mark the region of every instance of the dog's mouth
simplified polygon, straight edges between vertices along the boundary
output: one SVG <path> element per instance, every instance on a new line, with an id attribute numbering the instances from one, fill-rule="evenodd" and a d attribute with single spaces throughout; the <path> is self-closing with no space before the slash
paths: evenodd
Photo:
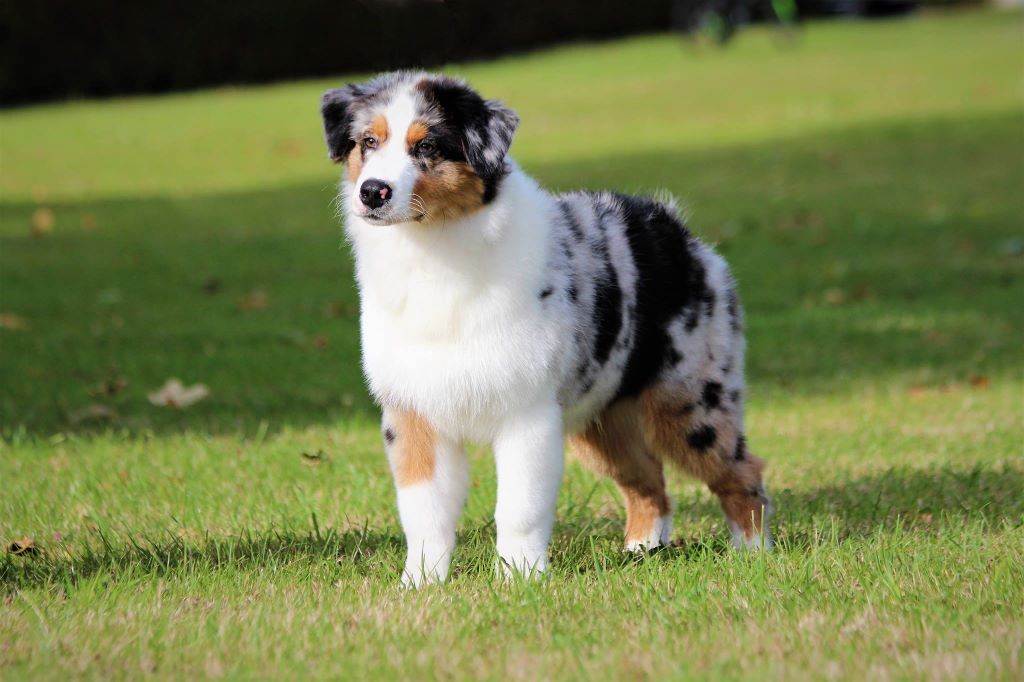
<path id="1" fill-rule="evenodd" d="M 368 223 L 375 226 L 389 226 L 403 223 L 420 222 L 425 218 L 425 214 L 419 213 L 396 214 L 392 211 L 382 211 L 377 209 L 367 211 L 365 214 L 358 216 L 363 220 Z"/>

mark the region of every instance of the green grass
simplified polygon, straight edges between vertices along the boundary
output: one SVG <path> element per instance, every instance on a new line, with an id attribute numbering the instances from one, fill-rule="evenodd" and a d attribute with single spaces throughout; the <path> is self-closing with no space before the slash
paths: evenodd
<path id="1" fill-rule="evenodd" d="M 693 50 L 666 36 L 574 47 L 455 70 L 520 110 L 524 121 L 513 150 L 522 165 L 549 186 L 671 190 L 688 206 L 694 229 L 728 256 L 740 281 L 749 321 L 750 442 L 769 461 L 779 547 L 769 556 L 728 552 L 722 520 L 707 490 L 673 475 L 677 547 L 638 560 L 619 551 L 624 514 L 611 484 L 569 464 L 560 500 L 550 577 L 537 583 L 504 585 L 493 576 L 494 467 L 483 448 L 473 449 L 473 485 L 449 585 L 411 594 L 396 589 L 403 549 L 373 407 L 360 379 L 353 269 L 331 209 L 336 172 L 322 149 L 316 100 L 328 81 L 33 108 L 0 113 L 0 448 L 0 541 L 34 537 L 38 553 L 0 555 L 0 679 L 242 677 L 468 679 L 542 678 L 1019 679 L 1024 675 L 1024 226 L 1024 17 L 1018 13 L 959 13 L 894 22 L 813 24 L 791 45 L 766 30 L 746 30 L 729 50 Z M 181 412 L 150 406 L 145 395 L 171 376 L 209 385 L 210 398 Z M 52 233 L 32 236 L 33 214 L 41 207 L 54 211 Z M 254 289 L 266 293 L 267 307 L 243 311 L 239 304 Z M 75 419 L 90 404 L 116 412 L 107 420 Z M 102 389 L 118 379 L 128 384 L 114 396 Z"/>

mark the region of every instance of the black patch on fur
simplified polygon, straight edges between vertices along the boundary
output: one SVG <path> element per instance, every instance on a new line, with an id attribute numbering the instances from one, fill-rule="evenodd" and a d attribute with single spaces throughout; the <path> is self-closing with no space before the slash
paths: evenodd
<path id="1" fill-rule="evenodd" d="M 707 288 L 704 292 L 702 299 L 704 306 L 704 313 L 709 319 L 713 316 L 716 299 L 713 289 Z"/>
<path id="2" fill-rule="evenodd" d="M 365 85 L 350 84 L 343 87 L 325 92 L 321 99 L 321 112 L 329 158 L 336 163 L 344 161 L 355 145 L 351 130 L 354 109 L 357 102 L 375 90 L 372 82 Z"/>
<path id="3" fill-rule="evenodd" d="M 570 301 L 574 303 L 578 302 L 578 290 L 573 280 L 571 280 L 569 285 L 567 289 L 567 293 Z"/>
<path id="4" fill-rule="evenodd" d="M 702 392 L 701 402 L 704 407 L 708 409 L 713 409 L 718 408 L 721 404 L 721 399 L 723 387 L 721 383 L 717 382 L 708 382 L 704 384 Z"/>
<path id="5" fill-rule="evenodd" d="M 430 105 L 438 110 L 443 120 L 443 127 L 448 135 L 455 135 L 461 140 L 466 160 L 484 183 L 483 203 L 488 203 L 496 196 L 498 184 L 511 171 L 505 158 L 520 119 L 514 112 L 495 100 L 485 100 L 461 80 L 444 77 L 423 78 L 416 86 Z"/>
<path id="6" fill-rule="evenodd" d="M 727 312 L 729 317 L 731 330 L 737 333 L 741 330 L 742 326 L 740 318 L 740 311 L 738 297 L 736 291 L 730 287 L 727 293 Z"/>
<path id="7" fill-rule="evenodd" d="M 550 296 L 553 292 L 553 287 L 548 286 L 538 294 L 539 300 L 543 300 Z"/>
<path id="8" fill-rule="evenodd" d="M 742 395 L 741 390 L 735 389 L 729 393 L 730 400 L 734 403 L 739 403 Z"/>
<path id="9" fill-rule="evenodd" d="M 741 461 L 745 460 L 746 456 L 746 442 L 745 437 L 741 435 L 738 439 L 736 445 L 734 452 L 733 458 L 737 461 Z"/>
<path id="10" fill-rule="evenodd" d="M 583 361 L 577 369 L 577 383 L 580 387 L 580 395 L 584 395 L 590 391 L 596 380 L 596 373 L 590 373 L 590 361 Z"/>
<path id="11" fill-rule="evenodd" d="M 693 413 L 696 408 L 696 405 L 692 403 L 684 403 L 677 408 L 676 412 L 679 416 L 684 417 L 689 415 Z"/>
<path id="12" fill-rule="evenodd" d="M 604 277 L 596 283 L 593 314 L 596 333 L 594 356 L 600 366 L 608 360 L 609 355 L 623 325 L 622 314 L 622 293 L 618 281 L 618 274 L 610 258 L 607 245 L 606 221 L 608 214 L 607 209 L 598 215 L 598 225 L 602 238 L 595 247 L 596 254 L 604 264 Z"/>
<path id="13" fill-rule="evenodd" d="M 686 332 L 693 332 L 699 324 L 699 307 L 695 305 L 691 305 L 686 310 L 686 315 L 685 328 Z"/>
<path id="14" fill-rule="evenodd" d="M 715 428 L 709 425 L 702 425 L 687 434 L 686 438 L 689 445 L 696 450 L 704 451 L 711 447 L 716 441 L 717 435 Z"/>
<path id="15" fill-rule="evenodd" d="M 385 429 L 383 434 L 386 444 L 391 445 L 395 440 L 396 436 L 394 432 L 391 428 Z"/>
<path id="16" fill-rule="evenodd" d="M 687 307 L 698 312 L 707 288 L 705 269 L 695 255 L 689 232 L 669 208 L 653 199 L 615 194 L 633 258 L 639 272 L 636 296 L 637 307 L 634 322 L 634 342 L 615 399 L 634 396 L 647 387 L 665 365 L 674 350 L 667 327 Z"/>
<path id="17" fill-rule="evenodd" d="M 673 346 L 670 346 L 666 354 L 666 366 L 673 367 L 682 362 L 684 358 L 683 354 Z"/>
<path id="18" fill-rule="evenodd" d="M 558 202 L 564 219 L 570 231 L 577 242 L 582 241 L 583 237 L 583 232 L 576 217 L 573 212 L 571 207 L 567 201 L 563 199 Z"/>

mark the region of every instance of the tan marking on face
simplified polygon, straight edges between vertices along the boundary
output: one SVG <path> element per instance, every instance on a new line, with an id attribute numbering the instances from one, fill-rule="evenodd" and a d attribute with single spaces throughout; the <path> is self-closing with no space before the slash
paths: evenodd
<path id="1" fill-rule="evenodd" d="M 422 215 L 422 222 L 428 222 L 450 220 L 464 216 L 480 208 L 483 204 L 484 183 L 468 163 L 445 160 L 424 171 L 420 171 L 413 187 L 413 210 Z"/>
<path id="2" fill-rule="evenodd" d="M 355 146 L 348 156 L 347 163 L 347 171 L 349 180 L 354 183 L 358 180 L 362 169 L 364 158 L 364 152 L 362 142 L 358 140 Z M 386 119 L 382 114 L 378 114 L 371 122 L 363 135 L 372 135 L 378 140 L 378 148 L 386 142 L 390 133 L 388 124 Z"/>
<path id="3" fill-rule="evenodd" d="M 621 491 L 626 505 L 627 517 L 625 537 L 627 542 L 647 539 L 660 518 L 670 513 L 671 507 L 665 488 L 662 463 L 651 455 L 643 440 L 639 405 L 634 401 L 624 401 L 611 407 L 584 431 L 570 437 L 570 445 L 574 455 L 588 468 L 597 473 L 612 477 Z"/>
<path id="4" fill-rule="evenodd" d="M 415 145 L 426 137 L 429 132 L 428 128 L 422 121 L 414 121 L 409 127 L 406 136 L 406 141 L 407 149 L 411 152 Z"/>
<path id="5" fill-rule="evenodd" d="M 435 466 L 435 451 L 437 440 L 436 431 L 428 422 L 415 412 L 397 409 L 388 411 L 395 438 L 392 448 L 392 465 L 396 484 L 400 487 L 410 486 L 432 479 Z"/>
<path id="6" fill-rule="evenodd" d="M 361 145 L 357 144 L 351 151 L 348 156 L 347 163 L 347 171 L 349 180 L 353 183 L 357 181 L 362 170 L 363 160 Z"/>
<path id="7" fill-rule="evenodd" d="M 376 138 L 377 138 L 379 146 L 383 146 L 388 139 L 390 132 L 387 120 L 383 114 L 378 114 L 372 121 L 367 131 Z"/>
<path id="8" fill-rule="evenodd" d="M 735 460 L 734 453 L 740 435 L 734 415 L 721 409 L 706 411 L 674 393 L 656 388 L 646 391 L 641 397 L 644 437 L 652 451 L 661 457 L 674 461 L 688 473 L 705 482 L 711 491 L 716 494 L 727 517 L 739 525 L 748 540 L 763 530 L 763 512 L 769 503 L 762 484 L 763 461 L 748 451 L 742 460 Z M 687 434 L 701 426 L 709 426 L 715 429 L 715 442 L 709 447 L 700 451 L 687 442 Z"/>

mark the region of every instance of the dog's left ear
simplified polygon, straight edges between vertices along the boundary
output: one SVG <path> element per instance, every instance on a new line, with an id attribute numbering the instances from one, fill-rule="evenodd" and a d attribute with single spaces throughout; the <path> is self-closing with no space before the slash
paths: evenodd
<path id="1" fill-rule="evenodd" d="M 425 78 L 417 86 L 430 104 L 436 107 L 450 129 L 460 134 L 462 150 L 466 159 L 476 174 L 482 178 L 487 186 L 491 186 L 505 173 L 505 159 L 520 119 L 514 112 L 496 100 L 484 100 L 468 84 L 461 80 L 442 76 Z"/>
<path id="2" fill-rule="evenodd" d="M 321 110 L 328 153 L 329 158 L 336 163 L 344 161 L 356 144 L 352 138 L 353 104 L 362 95 L 360 86 L 350 84 L 344 87 L 327 91 L 321 98 Z"/>
<path id="3" fill-rule="evenodd" d="M 465 150 L 468 161 L 478 175 L 487 182 L 501 177 L 505 171 L 505 159 L 519 123 L 519 117 L 515 112 L 497 100 L 485 100 L 483 104 L 483 115 L 475 120 L 473 125 L 466 129 L 466 146 Z"/>

